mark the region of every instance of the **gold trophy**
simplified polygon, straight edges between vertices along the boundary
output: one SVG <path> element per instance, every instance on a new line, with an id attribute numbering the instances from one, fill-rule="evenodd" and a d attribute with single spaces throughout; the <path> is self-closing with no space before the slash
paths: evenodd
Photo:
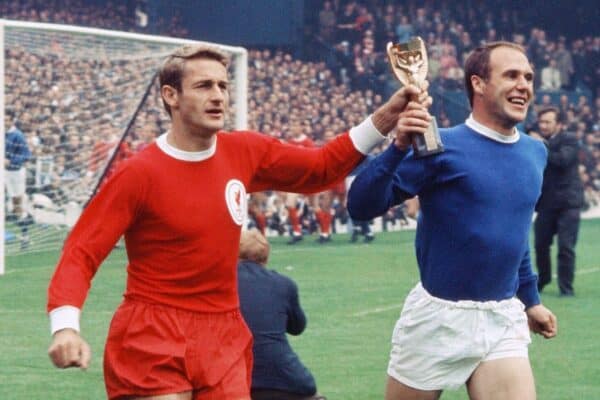
<path id="1" fill-rule="evenodd" d="M 403 86 L 411 84 L 421 87 L 426 79 L 428 68 L 428 60 L 424 42 L 420 37 L 416 37 L 405 43 L 392 44 L 390 41 L 387 45 L 387 54 L 393 73 Z M 444 151 L 435 118 L 433 118 L 428 129 L 423 135 L 419 134 L 413 134 L 412 144 L 415 157 L 419 158 L 439 153 Z"/>

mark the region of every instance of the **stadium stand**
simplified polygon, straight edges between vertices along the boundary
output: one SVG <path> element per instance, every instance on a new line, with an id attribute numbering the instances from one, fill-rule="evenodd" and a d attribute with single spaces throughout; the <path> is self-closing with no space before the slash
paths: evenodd
<path id="1" fill-rule="evenodd" d="M 453 7 L 453 1 L 426 2 L 406 1 L 400 5 L 385 0 L 345 1 L 320 0 L 311 2 L 316 11 L 307 17 L 307 32 L 312 32 L 305 42 L 304 59 L 298 59 L 279 49 L 251 49 L 249 53 L 249 128 L 286 140 L 291 121 L 301 121 L 303 132 L 319 145 L 327 128 L 339 133 L 356 123 L 380 104 L 383 96 L 396 89 L 397 83 L 389 72 L 384 49 L 387 41 L 400 41 L 417 34 L 426 40 L 430 61 L 430 91 L 434 97 L 433 113 L 442 127 L 464 120 L 468 112 L 468 104 L 462 88 L 464 73 L 461 67 L 466 54 L 482 41 L 510 40 L 524 45 L 538 73 L 552 61 L 560 73 L 560 86 L 552 90 L 540 90 L 538 78 L 536 103 L 522 129 L 528 132 L 535 129 L 536 112 L 541 106 L 551 104 L 559 106 L 570 130 L 576 132 L 581 144 L 581 175 L 585 185 L 587 208 L 599 207 L 600 200 L 600 36 L 591 34 L 569 37 L 537 27 L 529 28 L 536 20 L 530 13 L 502 8 L 494 1 L 478 3 L 478 7 Z M 82 205 L 93 188 L 79 180 L 77 185 L 68 186 L 74 176 L 84 179 L 99 173 L 97 160 L 105 158 L 118 133 L 111 121 L 121 117 L 118 95 L 100 109 L 86 109 L 87 101 L 77 102 L 61 97 L 51 78 L 59 73 L 85 74 L 86 80 L 73 79 L 73 85 L 94 84 L 100 90 L 111 92 L 137 71 L 124 63 L 100 65 L 81 60 L 77 65 L 62 65 L 59 54 L 46 60 L 31 54 L 24 47 L 10 50 L 6 55 L 7 67 L 19 70 L 19 80 L 6 82 L 7 103 L 19 116 L 35 160 L 28 164 L 28 182 L 33 187 L 37 178 L 34 169 L 39 160 L 51 160 L 61 171 L 44 178 L 41 186 L 54 194 L 58 184 L 64 197 L 51 199 L 61 207 L 72 201 Z M 82 0 L 50 1 L 27 0 L 19 2 L 0 1 L 0 18 L 82 25 L 128 31 L 147 32 L 140 10 L 126 2 L 108 2 L 106 6 L 91 5 Z M 130 135 L 120 150 L 118 159 L 126 158 L 169 127 L 157 96 L 150 96 Z M 79 113 L 99 113 L 97 131 L 103 134 L 93 136 L 68 121 L 53 121 L 53 110 L 57 107 L 68 107 L 75 122 Z M 273 232 L 282 233 L 280 223 L 266 222 L 272 214 L 285 219 L 285 212 L 269 212 L 270 204 L 282 202 L 272 198 L 277 194 L 267 193 L 255 198 L 253 214 L 262 213 L 259 225 L 274 226 Z M 158 33 L 186 38 L 187 32 L 176 17 L 158 23 Z M 34 90 L 40 100 L 36 105 L 19 101 Z M 89 157 L 90 163 L 73 162 L 73 157 Z M 48 77 L 42 81 L 28 82 L 30 75 Z"/>

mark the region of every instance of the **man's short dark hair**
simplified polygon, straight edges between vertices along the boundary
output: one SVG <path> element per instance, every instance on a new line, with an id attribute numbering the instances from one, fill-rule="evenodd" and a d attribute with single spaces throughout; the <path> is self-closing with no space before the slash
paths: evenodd
<path id="1" fill-rule="evenodd" d="M 548 106 L 541 108 L 538 112 L 538 117 L 540 117 L 545 114 L 550 113 L 554 113 L 555 117 L 555 121 L 558 123 L 562 123 L 563 121 L 562 114 L 558 108 L 554 106 Z"/>
<path id="2" fill-rule="evenodd" d="M 465 86 L 471 107 L 473 106 L 474 90 L 471 81 L 471 77 L 474 75 L 478 76 L 486 82 L 490 76 L 490 70 L 489 66 L 490 60 L 490 55 L 493 50 L 500 47 L 508 47 L 519 51 L 526 55 L 525 49 L 521 45 L 506 41 L 497 41 L 495 42 L 490 42 L 482 45 L 473 50 L 469 55 L 465 63 L 464 72 Z"/>
<path id="3" fill-rule="evenodd" d="M 4 114 L 5 119 L 10 121 L 14 121 L 15 117 L 16 114 L 14 110 L 6 108 Z"/>

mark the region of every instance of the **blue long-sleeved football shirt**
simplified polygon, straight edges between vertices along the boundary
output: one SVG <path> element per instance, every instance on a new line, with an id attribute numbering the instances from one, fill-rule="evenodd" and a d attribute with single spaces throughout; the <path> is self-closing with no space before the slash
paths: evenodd
<path id="1" fill-rule="evenodd" d="M 393 145 L 370 163 L 355 179 L 348 195 L 348 210 L 353 218 L 367 220 L 379 215 L 408 198 L 418 195 L 421 207 L 415 241 L 416 253 L 422 283 L 425 289 L 434 296 L 449 300 L 473 300 L 478 301 L 501 300 L 517 296 L 527 308 L 540 302 L 536 284 L 537 278 L 531 267 L 528 238 L 535 204 L 540 194 L 547 153 L 542 143 L 516 131 L 512 137 L 504 137 L 479 124 L 470 117 L 465 124 L 439 131 L 446 151 L 437 155 L 418 159 L 413 157 L 413 151 L 402 152 Z"/>

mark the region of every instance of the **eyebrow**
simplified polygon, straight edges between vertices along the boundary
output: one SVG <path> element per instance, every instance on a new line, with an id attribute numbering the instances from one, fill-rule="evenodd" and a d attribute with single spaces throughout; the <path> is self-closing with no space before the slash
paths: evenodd
<path id="1" fill-rule="evenodd" d="M 502 75 L 507 75 L 515 73 L 523 73 L 523 75 L 531 75 L 532 77 L 535 76 L 535 72 L 531 70 L 521 70 L 514 68 L 510 68 L 512 69 L 508 69 L 503 72 Z"/>
<path id="2" fill-rule="evenodd" d="M 215 83 L 220 84 L 222 83 L 229 84 L 229 80 L 217 79 L 206 78 L 202 78 L 193 82 L 192 85 L 195 85 L 207 83 Z"/>

